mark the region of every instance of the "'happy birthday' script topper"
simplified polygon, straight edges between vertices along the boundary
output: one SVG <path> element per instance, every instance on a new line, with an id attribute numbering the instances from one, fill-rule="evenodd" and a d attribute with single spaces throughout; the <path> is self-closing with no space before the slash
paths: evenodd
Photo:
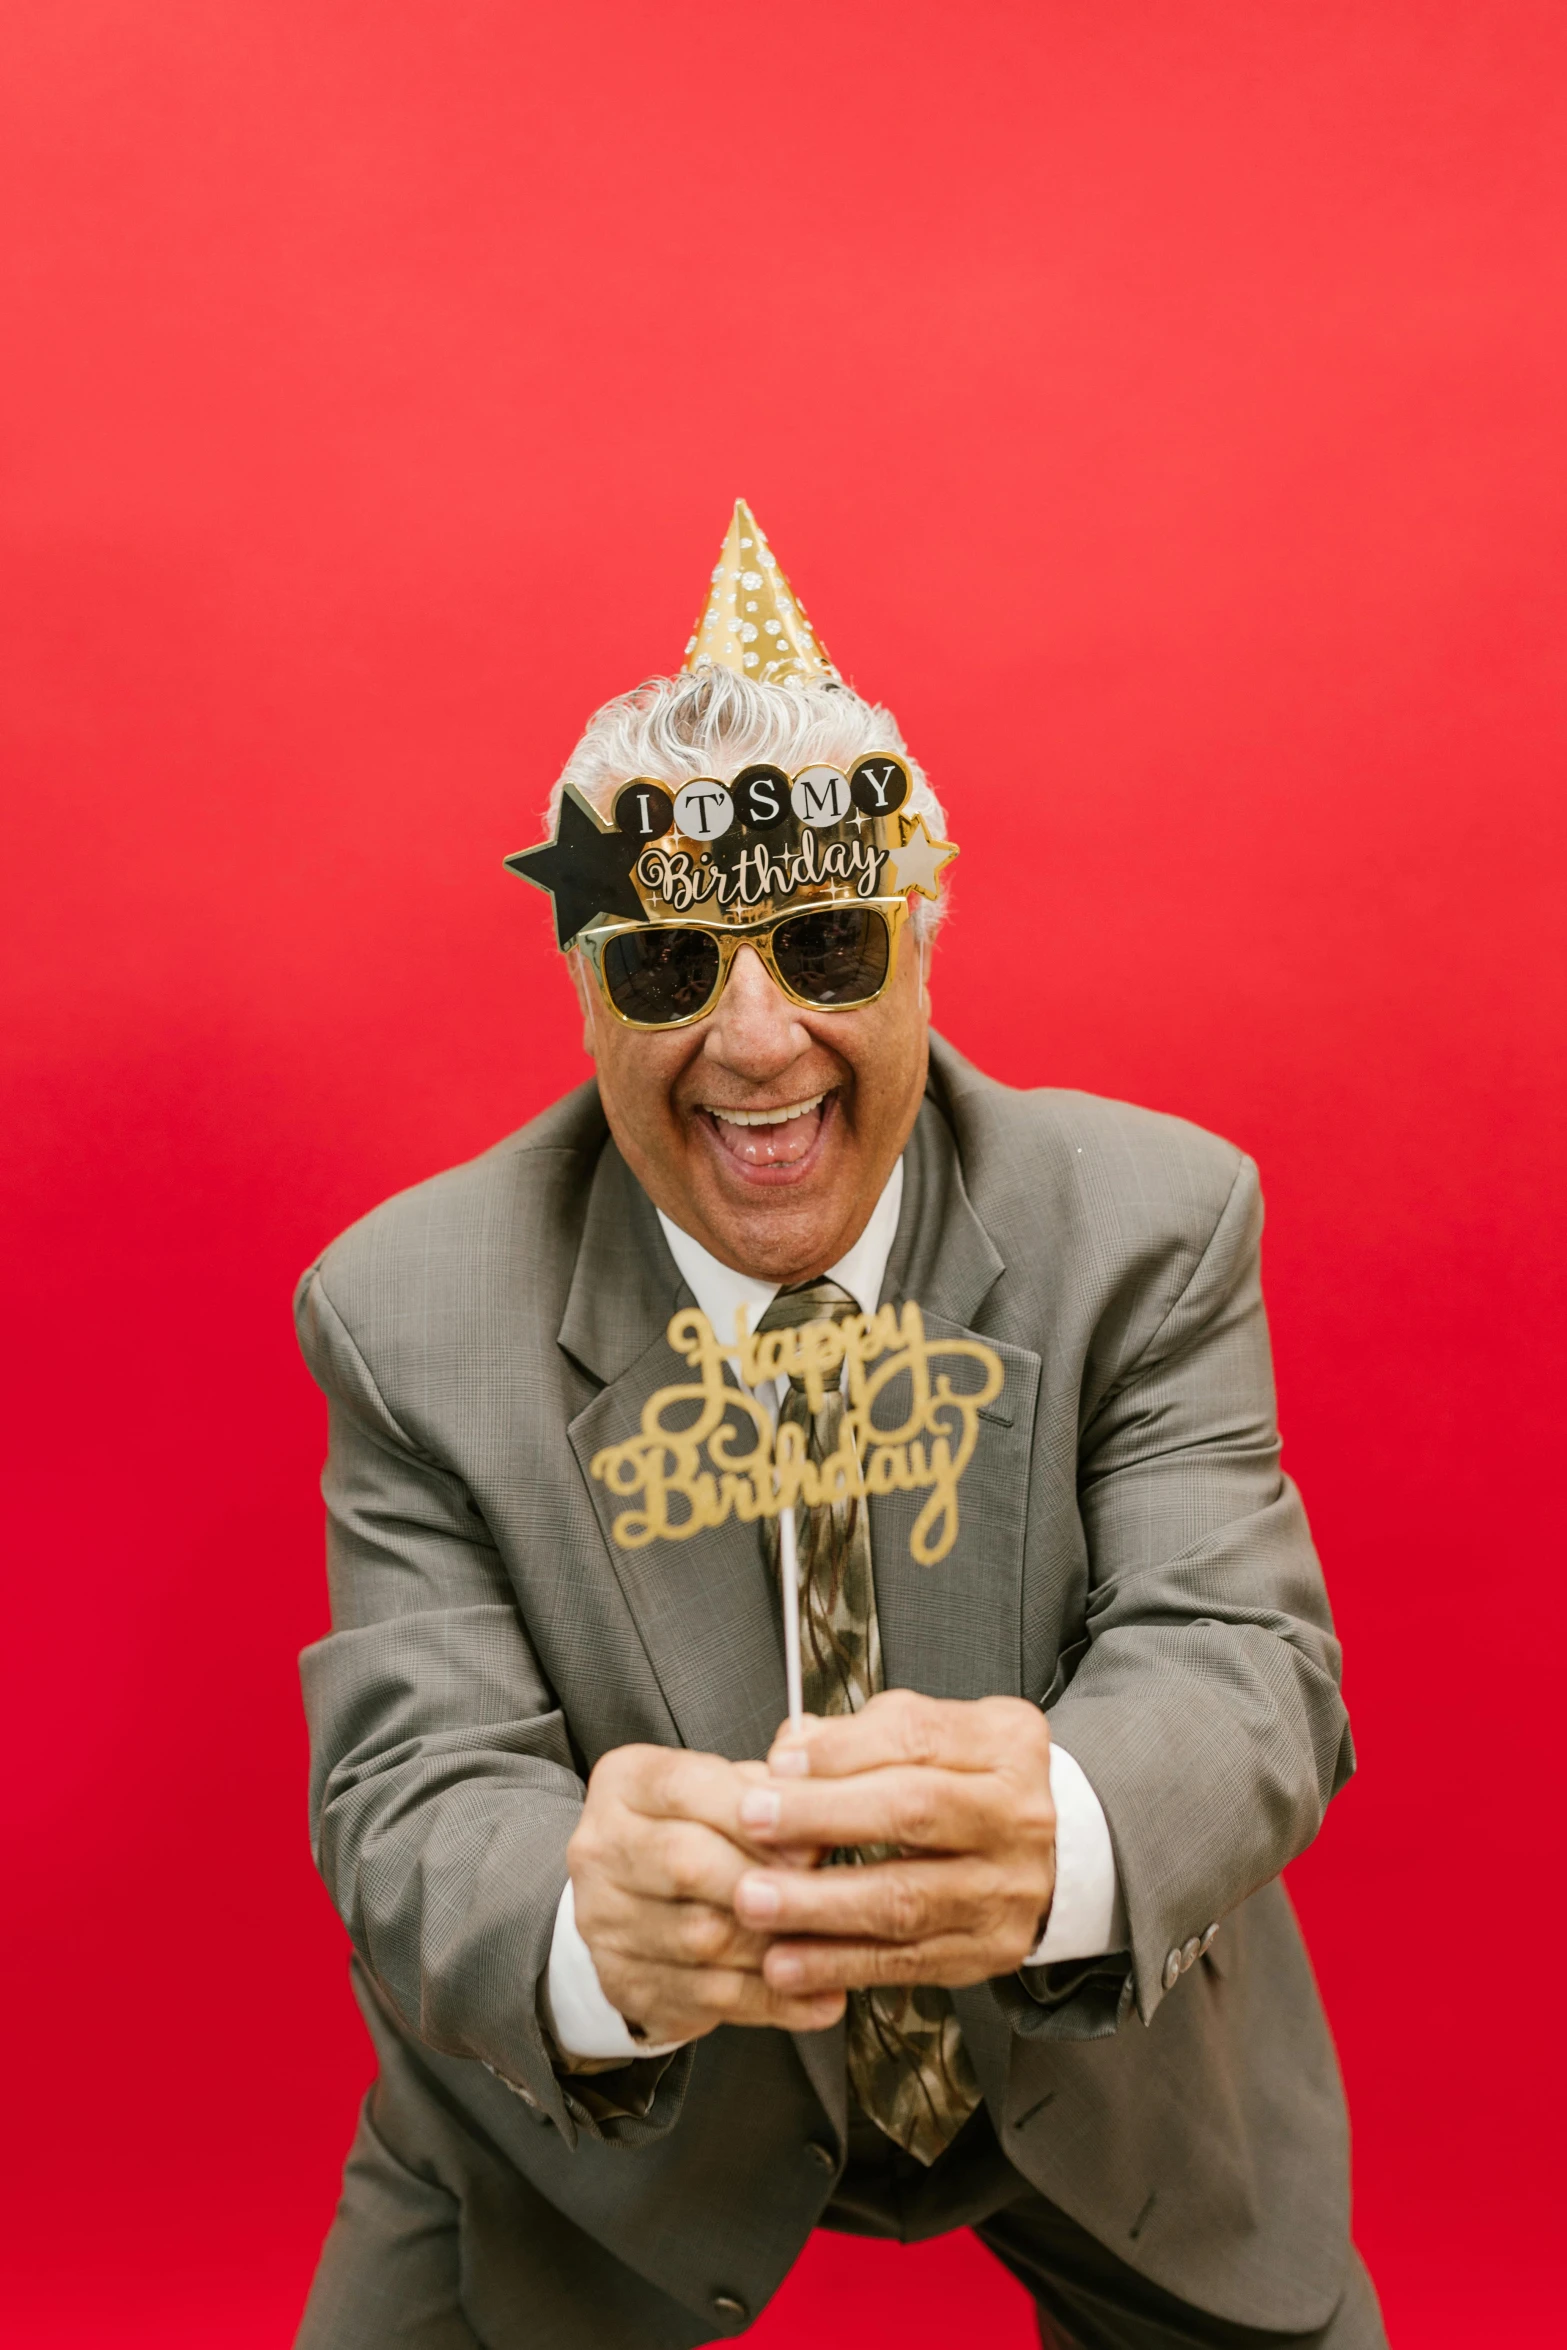
<path id="1" fill-rule="evenodd" d="M 1001 1391 L 1004 1374 L 999 1356 L 977 1339 L 927 1339 L 920 1307 L 913 1303 L 749 1336 L 741 1310 L 733 1344 L 721 1344 L 702 1311 L 684 1308 L 668 1323 L 667 1341 L 699 1377 L 660 1388 L 646 1401 L 638 1434 L 595 1454 L 590 1471 L 616 1497 L 640 1497 L 641 1506 L 618 1513 L 611 1529 L 618 1545 L 635 1549 L 658 1539 L 682 1540 L 734 1517 L 745 1523 L 773 1517 L 801 1503 L 812 1507 L 874 1494 L 930 1490 L 910 1537 L 911 1556 L 920 1564 L 936 1564 L 949 1553 L 958 1530 L 957 1486 L 976 1448 L 979 1412 Z M 751 1391 L 783 1375 L 803 1378 L 812 1413 L 821 1411 L 828 1385 L 847 1384 L 839 1448 L 818 1464 L 806 1458 L 804 1431 L 789 1423 L 779 1424 Z M 877 1404 L 903 1414 L 893 1425 L 877 1417 Z M 959 1362 L 975 1366 L 955 1389 L 952 1374 Z M 742 1387 L 725 1378 L 725 1363 L 734 1362 Z"/>

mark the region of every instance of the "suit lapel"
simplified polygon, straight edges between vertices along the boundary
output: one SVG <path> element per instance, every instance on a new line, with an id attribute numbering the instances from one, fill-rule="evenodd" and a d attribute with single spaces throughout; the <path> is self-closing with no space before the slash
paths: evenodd
<path id="1" fill-rule="evenodd" d="M 1042 1366 L 1038 1354 L 985 1335 L 973 1325 L 1005 1266 L 968 1199 L 951 1131 L 934 1101 L 926 1099 L 906 1153 L 904 1205 L 883 1291 L 883 1301 L 918 1300 L 931 1340 L 983 1337 L 1003 1361 L 1002 1393 L 981 1413 L 977 1447 L 958 1490 L 958 1533 L 953 1548 L 939 1565 L 920 1567 L 910 1555 L 910 1536 L 924 1493 L 879 1495 L 871 1503 L 872 1548 L 886 1683 L 956 1700 L 1021 1691 L 1024 1552 L 1033 1427 Z"/>
<path id="2" fill-rule="evenodd" d="M 625 1549 L 613 1540 L 612 1519 L 623 1507 L 590 1472 L 595 1453 L 636 1433 L 643 1407 L 657 1389 L 690 1375 L 665 1340 L 668 1320 L 679 1305 L 694 1303 L 680 1278 L 650 1204 L 611 1140 L 599 1162 L 559 1343 L 605 1386 L 567 1430 L 614 1570 L 683 1744 L 737 1760 L 764 1755 L 786 1711 L 780 1632 L 755 1527 L 732 1521 L 682 1542 L 657 1541 L 642 1549 Z"/>
<path id="3" fill-rule="evenodd" d="M 892 1493 L 871 1499 L 872 1552 L 886 1684 L 952 1700 L 1021 1692 L 1023 1564 L 1032 1430 L 1041 1365 L 1037 1354 L 987 1338 L 1005 1368 L 1003 1392 L 980 1414 L 978 1443 L 957 1491 L 958 1529 L 953 1547 L 937 1565 L 921 1566 L 911 1557 L 910 1535 L 928 1493 Z M 977 1336 L 971 1328 L 925 1312 L 925 1330 L 931 1343 Z"/>

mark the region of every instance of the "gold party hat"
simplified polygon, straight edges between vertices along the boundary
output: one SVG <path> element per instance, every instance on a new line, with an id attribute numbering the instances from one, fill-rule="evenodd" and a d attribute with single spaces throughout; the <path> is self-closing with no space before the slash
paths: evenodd
<path id="1" fill-rule="evenodd" d="M 685 652 L 683 674 L 710 663 L 764 684 L 805 683 L 839 676 L 744 500 L 737 500 L 706 602 Z"/>

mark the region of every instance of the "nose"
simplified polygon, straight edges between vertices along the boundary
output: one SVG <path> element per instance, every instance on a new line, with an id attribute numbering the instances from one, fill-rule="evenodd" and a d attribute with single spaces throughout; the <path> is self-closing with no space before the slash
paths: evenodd
<path id="1" fill-rule="evenodd" d="M 763 1083 L 782 1072 L 811 1047 L 812 1038 L 800 1021 L 797 1010 L 775 983 L 755 949 L 746 946 L 735 955 L 720 1002 L 710 1017 L 702 1054 L 750 1083 Z"/>

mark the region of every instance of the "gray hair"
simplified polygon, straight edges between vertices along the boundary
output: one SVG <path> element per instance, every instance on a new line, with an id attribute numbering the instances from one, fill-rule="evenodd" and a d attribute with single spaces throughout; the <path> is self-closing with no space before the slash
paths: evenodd
<path id="1" fill-rule="evenodd" d="M 674 790 L 699 775 L 726 780 L 746 764 L 766 761 L 790 771 L 819 762 L 845 769 L 867 753 L 896 750 L 909 769 L 912 787 L 904 812 L 924 817 L 932 838 L 945 835 L 945 814 L 921 767 L 906 751 L 901 731 L 891 713 L 835 680 L 780 684 L 761 684 L 713 664 L 685 676 L 653 678 L 606 703 L 593 714 L 551 793 L 547 820 L 553 837 L 563 787 L 569 780 L 601 814 L 607 814 L 616 789 L 634 777 L 650 777 Z M 945 910 L 945 891 L 937 903 L 918 897 L 912 919 L 915 936 L 924 943 L 933 937 Z"/>

